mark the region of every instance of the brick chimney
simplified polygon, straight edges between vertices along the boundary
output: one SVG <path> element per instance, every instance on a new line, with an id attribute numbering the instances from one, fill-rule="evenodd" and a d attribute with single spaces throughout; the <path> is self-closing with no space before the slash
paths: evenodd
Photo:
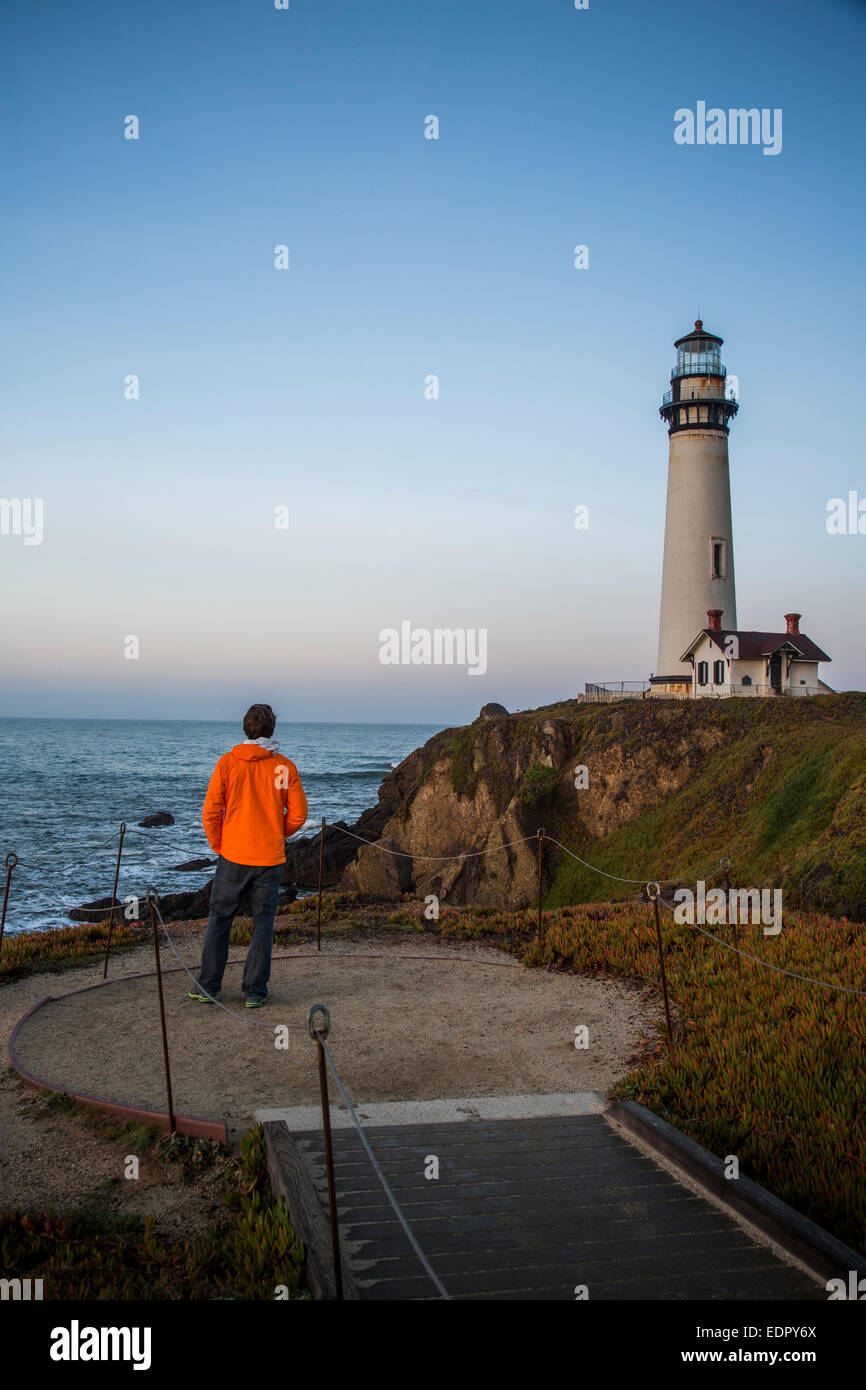
<path id="1" fill-rule="evenodd" d="M 789 613 L 784 615 L 786 622 L 786 632 L 789 634 L 799 634 L 799 621 L 802 615 L 798 613 Z"/>
<path id="2" fill-rule="evenodd" d="M 712 610 L 707 610 L 708 624 L 709 630 L 716 631 L 721 631 L 722 610 L 714 609 Z"/>

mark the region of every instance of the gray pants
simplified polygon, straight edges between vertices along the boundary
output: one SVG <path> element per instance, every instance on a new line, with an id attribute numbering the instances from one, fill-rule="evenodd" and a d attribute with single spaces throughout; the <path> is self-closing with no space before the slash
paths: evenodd
<path id="1" fill-rule="evenodd" d="M 262 867 L 236 864 L 220 856 L 214 878 L 210 902 L 210 913 L 207 925 L 200 969 L 195 985 L 212 998 L 219 995 L 229 951 L 229 940 L 231 927 L 245 893 L 250 892 L 253 935 L 244 966 L 242 989 L 247 999 L 261 1000 L 267 997 L 273 942 L 274 922 L 279 893 L 282 865 Z"/>

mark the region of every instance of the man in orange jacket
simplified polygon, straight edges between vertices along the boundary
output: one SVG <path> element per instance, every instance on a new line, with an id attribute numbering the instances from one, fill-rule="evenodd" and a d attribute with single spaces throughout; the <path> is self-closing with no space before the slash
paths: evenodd
<path id="1" fill-rule="evenodd" d="M 279 754 L 279 744 L 273 740 L 276 718 L 269 705 L 255 704 L 247 711 L 242 725 L 247 738 L 219 759 L 207 789 L 202 816 L 209 845 L 220 856 L 214 878 L 200 970 L 188 997 L 201 1002 L 214 1003 L 219 993 L 228 956 L 231 925 L 245 893 L 250 892 L 254 934 L 245 961 L 242 985 L 247 1007 L 259 1007 L 267 1001 L 275 918 L 286 840 L 304 825 L 309 807 L 295 764 Z"/>

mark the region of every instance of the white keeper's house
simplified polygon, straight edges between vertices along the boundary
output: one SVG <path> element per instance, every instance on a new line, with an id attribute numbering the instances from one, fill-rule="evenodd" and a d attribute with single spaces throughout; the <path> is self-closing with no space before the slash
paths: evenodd
<path id="1" fill-rule="evenodd" d="M 681 693 L 692 697 L 759 696 L 787 695 L 794 696 L 814 695 L 831 690 L 818 676 L 819 663 L 830 661 L 830 657 L 799 629 L 800 613 L 785 613 L 786 631 L 780 632 L 741 631 L 726 629 L 722 626 L 723 611 L 716 609 L 707 611 L 708 625 L 697 633 L 680 658 L 692 668 L 691 681 L 682 683 Z"/>

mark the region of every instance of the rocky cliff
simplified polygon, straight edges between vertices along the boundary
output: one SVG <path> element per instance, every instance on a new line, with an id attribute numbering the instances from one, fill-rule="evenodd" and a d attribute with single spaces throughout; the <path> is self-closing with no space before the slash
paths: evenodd
<path id="1" fill-rule="evenodd" d="M 734 882 L 744 886 L 783 885 L 787 903 L 866 920 L 866 694 L 852 693 L 794 700 L 634 701 L 592 706 L 572 701 L 517 715 L 483 713 L 470 727 L 442 732 L 408 757 L 382 784 L 378 802 L 353 827 L 328 827 L 325 840 L 325 881 L 329 886 L 394 895 L 437 895 L 442 902 L 521 908 L 537 899 L 537 828 L 609 873 L 636 879 L 701 877 L 730 855 Z M 543 884 L 546 904 L 627 896 L 639 890 L 583 869 L 546 839 L 543 848 Z M 317 881 L 319 837 L 290 846 L 285 879 L 312 888 Z"/>
<path id="2" fill-rule="evenodd" d="M 866 922 L 866 694 L 851 692 L 810 698 L 679 702 L 642 699 L 592 706 L 573 700 L 515 715 L 489 704 L 470 726 L 443 731 L 411 754 L 382 782 L 376 803 L 351 826 L 341 822 L 326 827 L 322 857 L 324 886 L 400 897 L 436 895 L 442 903 L 519 909 L 537 901 L 538 827 L 547 833 L 541 849 L 545 906 L 635 896 L 646 880 L 708 877 L 723 855 L 730 858 L 735 886 L 783 888 L 787 904 Z M 282 901 L 317 886 L 322 837 L 288 842 Z M 162 901 L 166 920 L 207 915 L 210 883 L 195 892 L 168 894 Z M 615 878 L 603 877 L 568 858 L 553 839 Z"/>

